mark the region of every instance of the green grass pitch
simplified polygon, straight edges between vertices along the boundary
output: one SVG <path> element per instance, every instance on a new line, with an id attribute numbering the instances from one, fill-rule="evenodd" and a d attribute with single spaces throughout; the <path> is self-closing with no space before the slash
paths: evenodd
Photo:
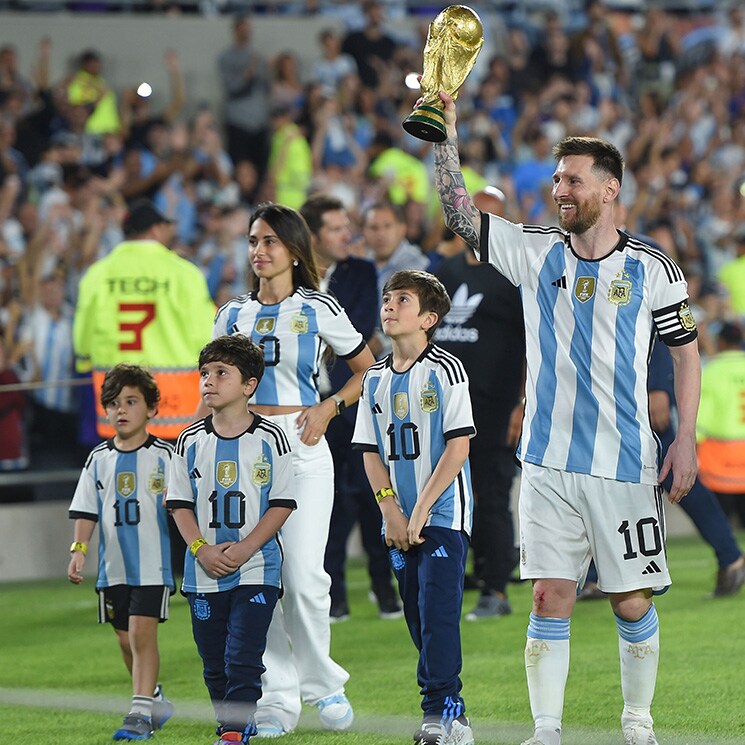
<path id="1" fill-rule="evenodd" d="M 49 743 L 53 745 L 102 745 L 108 742 L 127 710 L 131 689 L 111 628 L 97 625 L 94 580 L 88 576 L 82 588 L 60 581 L 1 585 L 0 595 L 0 743 Z M 660 745 L 717 745 L 745 743 L 745 592 L 733 599 L 707 599 L 714 583 L 715 565 L 711 550 L 696 538 L 672 539 L 668 545 L 674 588 L 656 601 L 661 623 L 661 664 L 653 713 Z M 352 620 L 332 627 L 333 656 L 351 673 L 347 691 L 356 711 L 355 726 L 347 733 L 328 733 L 320 730 L 316 711 L 306 706 L 297 732 L 280 739 L 283 745 L 397 745 L 409 742 L 419 720 L 419 697 L 415 677 L 416 655 L 402 620 L 381 621 L 367 598 L 368 584 L 364 569 L 356 563 L 349 571 Z M 509 588 L 514 615 L 500 619 L 462 624 L 464 696 L 478 744 L 516 745 L 532 733 L 523 664 L 523 650 L 531 590 L 525 583 Z M 618 720 L 621 708 L 616 630 L 607 602 L 578 603 L 572 623 L 571 665 L 564 716 L 564 745 L 622 745 Z M 212 716 L 201 676 L 201 667 L 191 636 L 186 602 L 177 594 L 172 600 L 171 619 L 160 628 L 161 680 L 177 714 L 151 742 L 175 745 L 206 745 L 214 741 Z M 468 592 L 463 611 L 475 605 L 476 593 Z M 67 560 L 60 556 L 60 577 L 64 576 Z"/>

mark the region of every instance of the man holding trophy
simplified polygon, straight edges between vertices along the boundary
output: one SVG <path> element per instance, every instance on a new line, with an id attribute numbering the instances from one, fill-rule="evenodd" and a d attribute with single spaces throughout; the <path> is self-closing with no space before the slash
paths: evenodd
<path id="1" fill-rule="evenodd" d="M 621 724 L 625 745 L 657 745 L 650 711 L 656 681 L 659 646 L 658 620 L 653 598 L 671 584 L 666 560 L 661 481 L 672 471 L 669 500 L 676 503 L 688 493 L 696 476 L 695 423 L 701 386 L 696 324 L 688 307 L 687 286 L 681 271 L 671 259 L 615 228 L 612 211 L 621 189 L 624 162 L 614 145 L 592 137 L 567 137 L 556 145 L 553 190 L 560 228 L 518 225 L 476 210 L 465 186 L 458 153 L 455 94 L 471 68 L 480 44 L 463 5 L 444 10 L 431 26 L 425 50 L 421 101 L 403 125 L 408 132 L 435 144 L 435 180 L 448 228 L 461 235 L 472 250 L 522 290 L 527 353 L 526 404 L 522 438 L 517 454 L 522 463 L 520 503 L 521 577 L 533 580 L 533 606 L 528 627 L 525 662 L 535 733 L 522 745 L 560 745 L 564 694 L 569 665 L 570 617 L 591 557 L 597 562 L 600 588 L 608 594 L 617 625 L 623 701 Z M 657 447 L 649 422 L 647 398 L 647 355 L 653 333 L 669 346 L 675 365 L 675 388 L 680 407 L 679 431 L 660 468 Z"/>

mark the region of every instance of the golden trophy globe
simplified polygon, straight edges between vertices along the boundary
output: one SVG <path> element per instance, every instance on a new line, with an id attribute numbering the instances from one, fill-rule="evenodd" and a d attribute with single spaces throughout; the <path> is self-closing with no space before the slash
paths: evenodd
<path id="1" fill-rule="evenodd" d="M 438 95 L 441 89 L 456 99 L 458 90 L 470 72 L 483 45 L 483 26 L 477 13 L 467 6 L 455 5 L 446 8 L 439 13 L 430 25 L 423 55 L 423 74 L 421 80 L 422 101 L 406 119 L 402 126 L 410 134 L 422 140 L 433 142 L 442 142 L 446 139 L 444 107 Z"/>

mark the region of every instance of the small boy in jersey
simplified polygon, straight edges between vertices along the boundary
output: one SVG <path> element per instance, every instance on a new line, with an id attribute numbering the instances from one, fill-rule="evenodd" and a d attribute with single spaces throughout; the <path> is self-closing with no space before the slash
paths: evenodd
<path id="1" fill-rule="evenodd" d="M 382 330 L 391 340 L 393 352 L 365 372 L 353 439 L 354 447 L 363 450 L 365 470 L 383 516 L 385 538 L 403 602 L 405 619 L 419 655 L 417 675 L 422 694 L 423 721 L 414 738 L 417 745 L 472 745 L 474 740 L 462 697 L 460 625 L 464 576 L 471 529 L 473 498 L 468 460 L 469 438 L 475 435 L 466 372 L 458 359 L 430 342 L 437 326 L 450 309 L 450 298 L 439 280 L 427 272 L 407 270 L 394 273 L 384 286 L 380 313 Z"/>
<path id="2" fill-rule="evenodd" d="M 98 623 L 111 623 L 117 635 L 123 658 L 132 678 L 133 694 L 131 709 L 113 736 L 114 740 L 147 740 L 173 715 L 173 707 L 157 683 L 160 661 L 157 641 L 158 625 L 168 618 L 169 597 L 175 590 L 170 558 L 170 543 L 163 497 L 169 476 L 173 446 L 147 433 L 147 423 L 157 412 L 160 395 L 157 385 L 150 373 L 136 365 L 118 364 L 105 375 L 99 400 L 116 435 L 93 449 L 83 469 L 69 509 L 69 517 L 76 521 L 67 578 L 74 584 L 81 584 L 89 541 L 98 522 L 99 533 L 97 593 L 99 598 Z"/>
<path id="3" fill-rule="evenodd" d="M 264 372 L 264 352 L 245 335 L 219 336 L 204 347 L 199 356 L 200 395 L 212 414 L 183 430 L 177 441 L 167 503 L 187 547 L 182 590 L 190 605 L 194 639 L 203 662 L 204 678 L 218 721 L 216 745 L 248 743 L 256 733 L 255 718 L 256 704 L 261 695 L 262 660 L 270 621 L 279 596 L 282 558 L 278 532 L 295 507 L 291 451 L 283 429 L 246 408 Z"/>

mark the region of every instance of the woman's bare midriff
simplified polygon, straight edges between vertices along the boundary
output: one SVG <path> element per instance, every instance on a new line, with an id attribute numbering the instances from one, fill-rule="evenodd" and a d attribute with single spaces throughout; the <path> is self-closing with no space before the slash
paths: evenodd
<path id="1" fill-rule="evenodd" d="M 249 404 L 249 409 L 254 412 L 264 416 L 275 416 L 289 414 L 302 411 L 308 407 L 302 406 L 283 406 L 265 405 Z"/>

